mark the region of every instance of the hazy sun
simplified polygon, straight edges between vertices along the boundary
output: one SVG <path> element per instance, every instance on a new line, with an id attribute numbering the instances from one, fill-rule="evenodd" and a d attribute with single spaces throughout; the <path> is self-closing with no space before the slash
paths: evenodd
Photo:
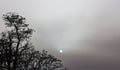
<path id="1" fill-rule="evenodd" d="M 63 53 L 63 50 L 59 50 L 60 53 Z"/>

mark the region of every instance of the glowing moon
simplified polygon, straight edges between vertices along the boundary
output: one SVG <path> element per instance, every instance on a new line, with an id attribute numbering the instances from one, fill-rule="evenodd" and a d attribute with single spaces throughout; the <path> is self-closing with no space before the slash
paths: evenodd
<path id="1" fill-rule="evenodd" d="M 63 50 L 59 50 L 60 53 L 63 53 Z"/>

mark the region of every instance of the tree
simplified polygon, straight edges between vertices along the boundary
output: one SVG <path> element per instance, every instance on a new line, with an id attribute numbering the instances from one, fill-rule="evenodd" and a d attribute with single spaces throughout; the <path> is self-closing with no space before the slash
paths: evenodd
<path id="1" fill-rule="evenodd" d="M 1 36 L 0 39 L 0 69 L 3 70 L 54 70 L 58 68 L 63 67 L 62 63 L 60 62 L 62 61 L 56 58 L 50 54 L 46 53 L 48 52 L 44 50 L 42 52 L 35 50 L 34 47 L 30 41 L 31 36 L 32 36 L 33 31 L 34 30 L 28 27 L 29 25 L 25 23 L 25 18 L 15 13 L 12 13 L 10 12 L 4 15 L 3 16 L 3 20 L 6 22 L 4 22 L 7 28 L 9 28 L 9 30 L 7 31 L 2 32 L 0 36 Z"/>

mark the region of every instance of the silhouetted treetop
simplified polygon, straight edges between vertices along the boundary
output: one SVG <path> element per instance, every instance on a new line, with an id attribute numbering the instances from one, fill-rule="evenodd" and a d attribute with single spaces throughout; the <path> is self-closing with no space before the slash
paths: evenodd
<path id="1" fill-rule="evenodd" d="M 44 50 L 42 52 L 35 50 L 35 49 L 31 42 L 30 41 L 31 35 L 32 37 L 33 29 L 29 28 L 29 24 L 26 24 L 25 19 L 25 18 L 16 13 L 9 12 L 9 13 L 3 15 L 3 19 L 6 26 L 7 27 L 11 28 L 10 29 L 6 31 L 1 33 L 0 36 L 0 70 L 55 70 L 59 68 L 62 68 L 63 66 L 62 61 L 50 54 L 48 54 L 48 52 Z"/>

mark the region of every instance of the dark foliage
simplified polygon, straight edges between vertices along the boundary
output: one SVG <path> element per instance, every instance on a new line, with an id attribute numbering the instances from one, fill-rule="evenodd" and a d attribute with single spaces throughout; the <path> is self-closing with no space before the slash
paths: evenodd
<path id="1" fill-rule="evenodd" d="M 58 59 L 51 55 L 46 52 L 48 51 L 43 50 L 42 52 L 38 51 L 35 50 L 33 45 L 30 43 L 30 39 L 32 35 L 33 31 L 34 30 L 28 27 L 29 25 L 25 23 L 25 18 L 15 13 L 12 13 L 10 12 L 8 13 L 4 15 L 3 14 L 3 19 L 5 24 L 7 28 L 11 28 L 9 30 L 1 33 L 0 38 L 0 70 L 55 70 L 64 66 L 62 65 L 61 60 Z"/>

